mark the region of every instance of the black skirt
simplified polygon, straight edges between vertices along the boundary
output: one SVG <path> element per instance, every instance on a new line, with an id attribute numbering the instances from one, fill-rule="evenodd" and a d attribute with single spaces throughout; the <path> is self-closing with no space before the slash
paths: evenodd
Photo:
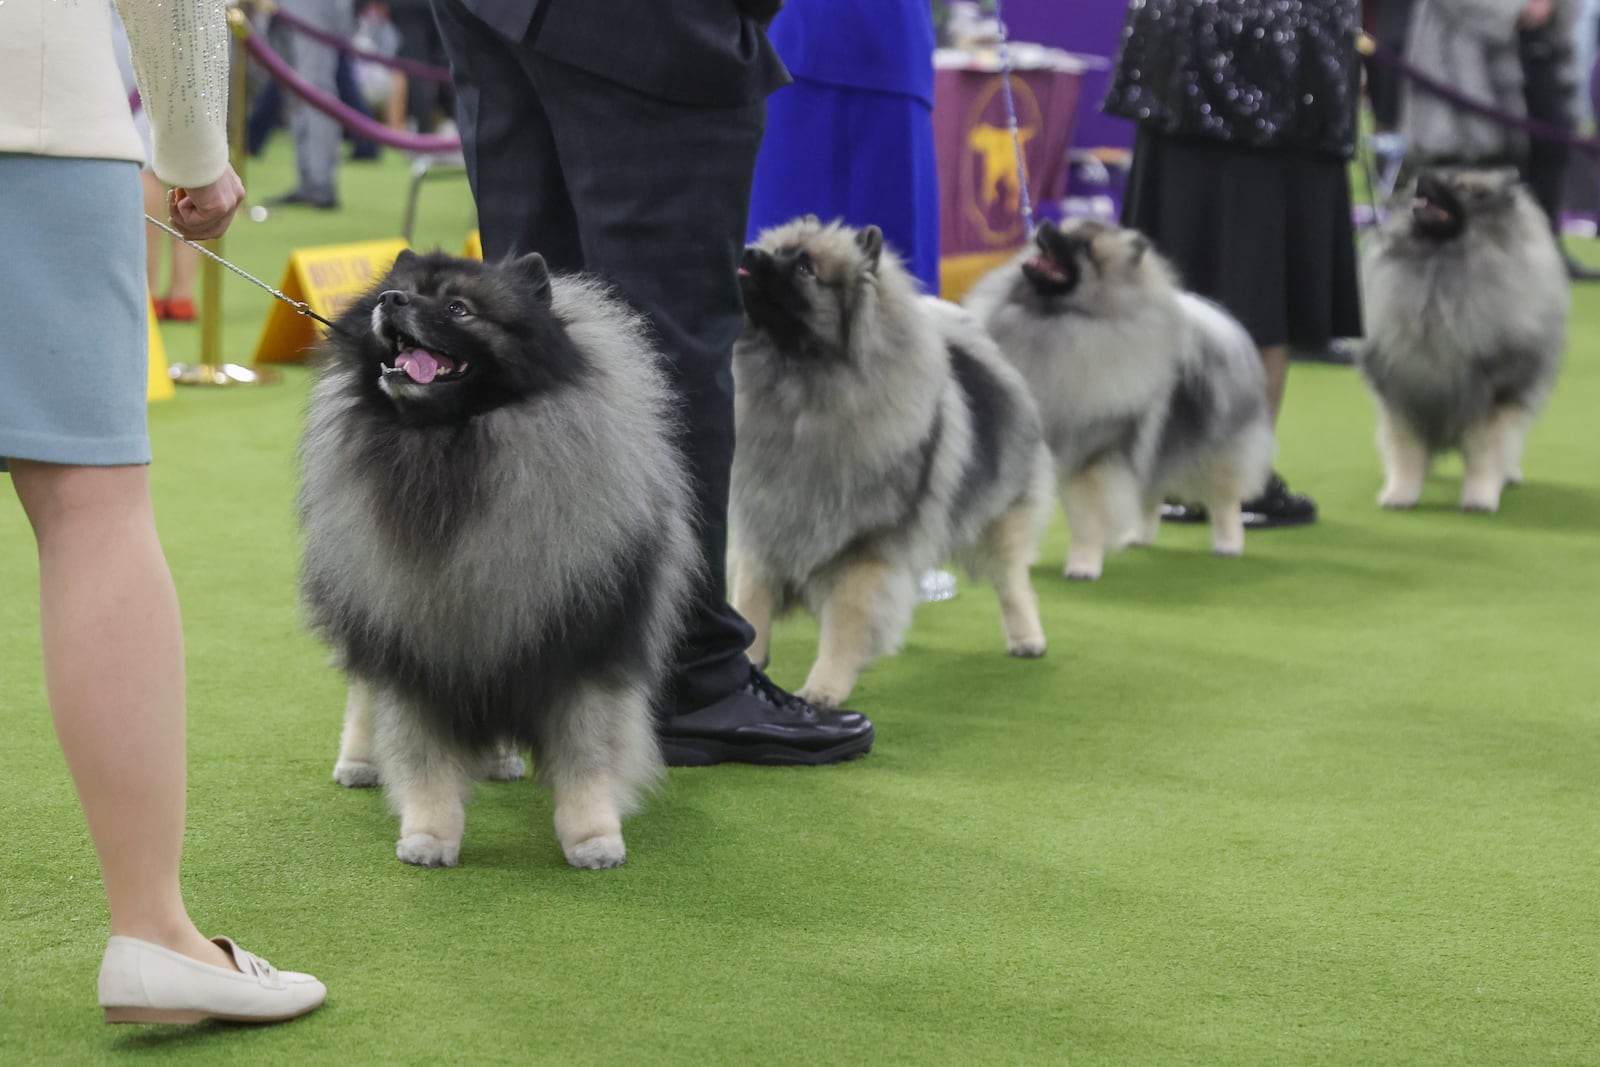
<path id="1" fill-rule="evenodd" d="M 1346 162 L 1334 156 L 1293 150 L 1262 150 L 1218 141 L 1173 137 L 1141 127 L 1137 134 L 1122 223 L 1143 232 L 1175 266 L 1185 286 L 1218 302 L 1239 318 L 1259 346 L 1286 344 L 1318 351 L 1334 338 L 1359 337 L 1362 332 L 1354 234 Z"/>

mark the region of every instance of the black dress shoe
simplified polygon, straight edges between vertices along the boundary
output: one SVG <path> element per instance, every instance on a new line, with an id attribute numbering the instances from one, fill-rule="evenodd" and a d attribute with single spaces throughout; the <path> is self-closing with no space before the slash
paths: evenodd
<path id="1" fill-rule="evenodd" d="M 875 736 L 871 722 L 857 711 L 821 709 L 782 689 L 754 667 L 744 687 L 708 706 L 689 713 L 662 718 L 658 723 L 658 735 L 664 759 L 669 766 L 703 766 L 732 762 L 766 765 L 820 765 L 858 758 L 869 752 Z"/>
<path id="2" fill-rule="evenodd" d="M 1284 480 L 1274 471 L 1263 494 L 1242 504 L 1244 526 L 1250 529 L 1260 529 L 1313 524 L 1317 519 L 1317 510 L 1314 501 L 1307 496 L 1290 492 Z"/>
<path id="3" fill-rule="evenodd" d="M 316 197 L 298 190 L 263 201 L 263 205 L 270 208 L 279 207 L 305 206 L 325 210 L 335 210 L 338 206 L 338 200 L 333 197 Z"/>
<path id="4" fill-rule="evenodd" d="M 1316 521 L 1317 513 L 1315 502 L 1305 495 L 1292 493 L 1279 475 L 1275 471 L 1262 495 L 1242 503 L 1242 521 L 1248 529 L 1261 529 L 1312 524 Z M 1203 523 L 1210 520 L 1204 505 L 1168 501 L 1161 506 L 1162 521 L 1184 523 Z"/>

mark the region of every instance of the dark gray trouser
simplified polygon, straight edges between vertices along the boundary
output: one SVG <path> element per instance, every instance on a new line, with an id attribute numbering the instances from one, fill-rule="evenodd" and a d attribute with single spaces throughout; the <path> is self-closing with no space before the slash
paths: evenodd
<path id="1" fill-rule="evenodd" d="M 745 230 L 754 164 L 764 128 L 765 102 L 732 108 L 695 107 L 663 101 L 541 56 L 489 29 L 454 0 L 435 0 L 435 12 L 454 75 L 465 158 L 478 209 L 485 258 L 538 251 L 556 271 L 589 271 L 603 276 L 651 321 L 665 356 L 684 419 L 682 446 L 694 478 L 705 574 L 688 609 L 687 636 L 660 710 L 666 715 L 693 711 L 731 693 L 748 679 L 750 667 L 744 653 L 753 631 L 726 602 L 725 569 L 729 480 L 734 447 L 731 351 L 744 319 L 736 275 Z"/>
<path id="2" fill-rule="evenodd" d="M 286 91 L 290 132 L 295 147 L 298 175 L 297 192 L 318 200 L 332 200 L 337 196 L 336 176 L 342 144 L 342 127 L 332 119 Z M 339 55 L 335 49 L 285 27 L 273 37 L 288 46 L 285 55 L 299 75 L 330 97 L 337 97 L 337 74 Z M 349 38 L 354 28 L 351 4 L 346 0 L 278 0 L 283 9 L 333 33 Z"/>

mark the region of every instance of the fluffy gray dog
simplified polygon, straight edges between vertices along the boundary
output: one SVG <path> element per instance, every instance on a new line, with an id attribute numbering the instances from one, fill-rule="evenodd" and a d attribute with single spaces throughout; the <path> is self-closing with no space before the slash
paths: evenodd
<path id="1" fill-rule="evenodd" d="M 1215 554 L 1239 555 L 1245 546 L 1241 502 L 1259 492 L 1269 478 L 1274 442 L 1265 402 L 1265 376 L 1256 348 L 1242 326 L 1219 307 L 1178 289 L 1170 268 L 1138 233 L 1087 219 L 1058 228 L 1048 222 L 1039 229 L 1035 245 L 982 280 L 965 301 L 1030 384 L 1043 414 L 1047 440 L 1056 460 L 1070 536 L 1065 573 L 1071 579 L 1091 580 L 1101 576 L 1105 552 L 1126 543 L 1147 544 L 1155 539 L 1163 497 L 1173 495 L 1204 502 L 1210 514 Z"/>
<path id="2" fill-rule="evenodd" d="M 746 251 L 740 272 L 748 323 L 734 350 L 737 436 L 731 498 L 731 574 L 734 603 L 756 629 L 751 658 L 765 662 L 774 619 L 797 603 L 819 616 L 819 654 L 800 695 L 830 707 L 847 699 L 861 672 L 875 657 L 898 649 L 911 618 L 920 573 L 952 555 L 997 588 L 1009 652 L 1028 657 L 1043 655 L 1046 644 L 1028 574 L 1048 512 L 1052 469 L 1036 411 L 1023 383 L 972 319 L 957 307 L 923 297 L 874 226 L 858 231 L 808 217 L 766 232 Z"/>
<path id="3" fill-rule="evenodd" d="M 1460 447 L 1466 465 L 1459 506 L 1467 511 L 1496 512 L 1504 485 L 1522 480 L 1521 459 L 1526 432 L 1552 390 L 1564 348 L 1569 291 L 1563 258 L 1543 213 L 1510 170 L 1439 170 L 1419 175 L 1408 210 L 1394 211 L 1363 253 L 1363 285 L 1368 337 L 1359 365 L 1379 404 L 1377 441 L 1386 476 L 1377 503 L 1393 509 L 1416 505 L 1434 454 Z"/>
<path id="4" fill-rule="evenodd" d="M 537 254 L 498 264 L 404 252 L 386 278 L 344 313 L 327 343 L 302 442 L 303 592 L 316 630 L 332 645 L 353 682 L 336 778 L 349 785 L 384 783 L 401 818 L 398 858 L 424 866 L 457 864 L 471 775 L 520 746 L 532 748 L 538 775 L 553 792 L 555 829 L 569 864 L 591 868 L 614 867 L 625 858 L 620 822 L 661 769 L 650 706 L 674 646 L 696 556 L 686 475 L 673 443 L 669 396 L 640 318 L 591 280 L 551 276 Z"/>

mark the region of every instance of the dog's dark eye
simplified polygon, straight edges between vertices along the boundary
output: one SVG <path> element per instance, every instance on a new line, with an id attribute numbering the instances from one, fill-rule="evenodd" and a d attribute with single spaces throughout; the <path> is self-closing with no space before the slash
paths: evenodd
<path id="1" fill-rule="evenodd" d="M 796 273 L 804 277 L 814 277 L 814 267 L 811 259 L 807 253 L 801 253 L 796 259 L 794 265 Z"/>
<path id="2" fill-rule="evenodd" d="M 453 315 L 460 317 L 471 314 L 469 307 L 463 302 L 459 300 L 453 300 L 447 306 L 447 310 Z"/>

